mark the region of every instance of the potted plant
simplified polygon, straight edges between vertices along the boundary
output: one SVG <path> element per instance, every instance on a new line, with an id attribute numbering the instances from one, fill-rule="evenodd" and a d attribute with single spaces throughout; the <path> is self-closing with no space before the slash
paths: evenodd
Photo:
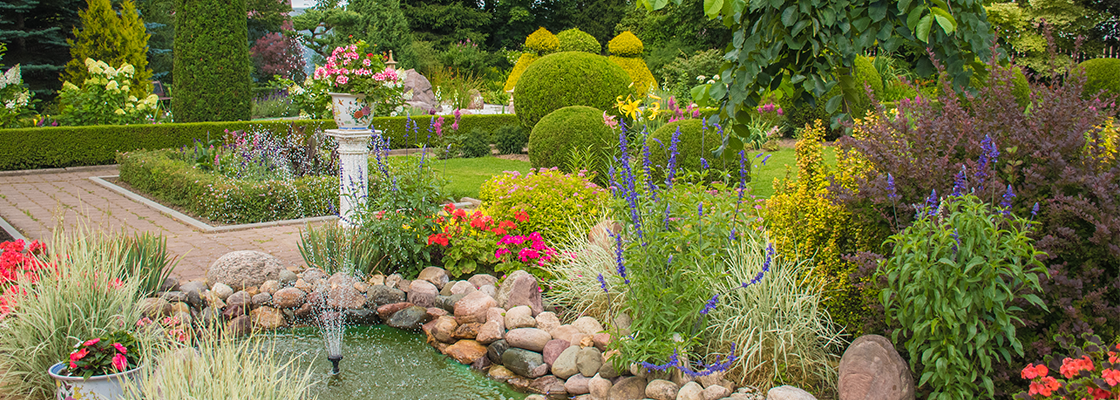
<path id="1" fill-rule="evenodd" d="M 123 397 L 123 379 L 138 379 L 140 368 L 139 364 L 140 350 L 138 343 L 133 335 L 122 330 L 100 337 L 91 339 L 78 343 L 66 361 L 60 362 L 50 367 L 47 372 L 56 382 L 56 400 L 88 399 L 107 400 L 116 400 Z"/>
<path id="2" fill-rule="evenodd" d="M 387 115 L 400 106 L 402 79 L 394 69 L 386 67 L 382 56 L 374 53 L 368 44 L 362 41 L 356 43 L 335 48 L 325 65 L 316 68 L 313 78 L 327 84 L 330 93 L 333 115 L 339 129 L 367 129 L 374 115 Z"/>

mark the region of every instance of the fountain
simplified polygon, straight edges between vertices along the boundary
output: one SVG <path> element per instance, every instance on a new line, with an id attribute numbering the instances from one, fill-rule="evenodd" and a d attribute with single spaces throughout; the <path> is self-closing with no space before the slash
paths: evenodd
<path id="1" fill-rule="evenodd" d="M 340 372 L 340 363 L 343 358 L 342 353 L 342 344 L 343 334 L 345 327 L 344 320 L 341 311 L 333 309 L 321 309 L 318 319 L 319 328 L 327 350 L 327 358 L 332 363 L 331 374 L 337 376 Z"/>

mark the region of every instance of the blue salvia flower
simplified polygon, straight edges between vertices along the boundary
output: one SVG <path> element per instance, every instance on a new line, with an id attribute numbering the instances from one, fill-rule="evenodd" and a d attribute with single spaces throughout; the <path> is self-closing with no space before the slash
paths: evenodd
<path id="1" fill-rule="evenodd" d="M 665 230 L 669 230 L 670 226 L 670 216 L 671 204 L 670 202 L 666 202 L 666 206 L 663 218 L 664 226 L 665 226 Z"/>
<path id="2" fill-rule="evenodd" d="M 707 170 L 709 167 L 707 160 L 705 158 L 701 157 L 700 160 L 701 166 L 701 170 Z"/>
<path id="3" fill-rule="evenodd" d="M 936 189 L 932 189 L 930 196 L 926 199 L 925 206 L 927 210 L 930 217 L 935 216 L 938 208 L 938 201 L 939 199 L 936 192 Z"/>
<path id="4" fill-rule="evenodd" d="M 730 231 L 729 238 L 730 241 L 734 241 L 736 238 L 736 231 L 733 227 Z"/>
<path id="5" fill-rule="evenodd" d="M 894 179 L 892 174 L 888 173 L 887 182 L 887 187 L 888 195 L 887 195 L 889 199 L 896 200 L 900 198 L 900 196 L 897 192 Z"/>
<path id="6" fill-rule="evenodd" d="M 664 364 L 654 364 L 643 361 L 639 364 L 648 370 L 663 371 L 667 370 L 667 369 L 676 367 L 679 368 L 679 359 L 678 354 L 676 349 L 671 356 L 669 361 Z"/>
<path id="7" fill-rule="evenodd" d="M 703 215 L 703 202 L 699 202 L 701 203 L 698 203 L 698 217 L 702 219 Z"/>
<path id="8" fill-rule="evenodd" d="M 981 146 L 982 152 L 978 161 L 979 167 L 974 175 L 977 179 L 978 190 L 983 191 L 983 186 L 985 181 L 988 176 L 988 171 L 992 165 L 996 164 L 1000 153 L 992 138 L 987 134 L 981 142 Z"/>
<path id="9" fill-rule="evenodd" d="M 718 303 L 719 294 L 717 293 L 712 296 L 700 312 L 701 315 L 706 315 L 715 308 Z"/>
<path id="10" fill-rule="evenodd" d="M 1037 214 L 1039 210 L 1039 204 L 1037 201 L 1033 206 L 1031 212 L 1031 214 L 1032 218 L 1037 217 Z"/>
<path id="11" fill-rule="evenodd" d="M 606 282 L 604 277 L 602 273 L 598 274 L 598 280 L 603 291 L 607 294 L 608 290 L 606 286 Z"/>
<path id="12" fill-rule="evenodd" d="M 616 253 L 617 271 L 620 277 L 624 279 L 625 284 L 629 284 L 631 282 L 627 277 L 627 273 L 626 268 L 624 263 L 622 233 L 614 234 L 616 242 Z"/>
<path id="13" fill-rule="evenodd" d="M 740 150 L 739 155 L 739 185 L 738 202 L 742 202 L 743 197 L 745 192 L 745 188 L 747 176 L 747 171 L 746 167 L 747 163 L 745 156 L 745 150 Z"/>
<path id="14" fill-rule="evenodd" d="M 1009 183 L 1005 192 L 1002 197 L 1002 200 L 999 207 L 1003 208 L 1002 214 L 1006 216 L 1010 214 L 1011 201 L 1016 196 L 1013 191 L 1012 187 Z"/>
<path id="15" fill-rule="evenodd" d="M 618 183 L 617 170 L 612 162 L 608 167 L 608 173 L 609 185 L 612 191 L 612 196 L 617 196 L 619 195 L 618 191 L 620 190 Z"/>
<path id="16" fill-rule="evenodd" d="M 666 179 L 665 183 L 667 189 L 672 189 L 672 182 L 676 171 L 679 139 L 681 133 L 679 125 L 671 138 L 669 149 L 670 154 L 668 161 Z"/>
<path id="17" fill-rule="evenodd" d="M 717 372 L 724 371 L 729 368 L 738 359 L 735 355 L 735 344 L 732 343 L 731 349 L 728 355 L 725 356 L 721 362 L 717 357 L 717 361 L 711 364 L 706 364 L 701 362 L 697 362 L 697 365 L 701 367 L 699 371 L 692 371 L 686 367 L 678 365 L 677 368 L 683 373 L 692 377 L 697 377 L 710 375 Z"/>
<path id="18" fill-rule="evenodd" d="M 765 156 L 761 162 L 761 165 L 765 166 L 766 163 L 771 156 L 771 154 L 767 154 L 766 157 Z"/>
<path id="19" fill-rule="evenodd" d="M 963 195 L 966 189 L 967 183 L 967 177 L 966 166 L 962 165 L 960 171 L 955 175 L 954 180 L 954 186 L 950 196 L 959 196 Z"/>

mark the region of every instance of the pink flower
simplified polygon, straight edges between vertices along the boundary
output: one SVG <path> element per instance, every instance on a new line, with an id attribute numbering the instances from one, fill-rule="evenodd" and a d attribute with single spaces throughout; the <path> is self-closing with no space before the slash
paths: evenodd
<path id="1" fill-rule="evenodd" d="M 1120 370 L 1106 369 L 1102 371 L 1102 376 L 1105 380 L 1110 386 L 1115 386 L 1120 385 Z"/>
<path id="2" fill-rule="evenodd" d="M 91 339 L 83 343 L 83 346 L 89 347 L 87 346 L 92 346 L 100 342 L 101 339 L 99 338 L 93 338 L 95 339 Z"/>
<path id="3" fill-rule="evenodd" d="M 139 327 L 143 327 L 152 323 L 153 321 L 147 317 L 144 317 L 137 321 L 136 325 Z"/>
<path id="4" fill-rule="evenodd" d="M 114 343 L 113 346 L 115 348 L 122 354 L 127 354 L 127 349 L 122 344 L 118 343 Z"/>
<path id="5" fill-rule="evenodd" d="M 366 58 L 365 60 L 364 58 L 362 62 L 364 66 L 370 66 L 371 64 L 371 63 L 370 59 Z"/>
<path id="6" fill-rule="evenodd" d="M 123 372 L 127 368 L 128 364 L 127 358 L 121 354 L 115 354 L 112 360 L 112 366 L 118 370 Z"/>
<path id="7" fill-rule="evenodd" d="M 348 82 L 348 78 L 344 75 L 339 75 L 336 79 L 337 84 L 342 85 L 347 83 Z"/>
<path id="8" fill-rule="evenodd" d="M 88 354 L 88 350 L 84 348 L 78 350 L 73 352 L 70 354 L 69 358 L 72 363 L 77 361 L 83 358 Z"/>

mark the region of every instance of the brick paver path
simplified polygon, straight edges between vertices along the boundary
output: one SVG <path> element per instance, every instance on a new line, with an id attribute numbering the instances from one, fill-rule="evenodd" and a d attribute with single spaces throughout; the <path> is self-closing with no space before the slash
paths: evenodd
<path id="1" fill-rule="evenodd" d="M 39 172 L 24 174 L 0 174 L 0 216 L 29 239 L 48 240 L 58 220 L 64 228 L 84 219 L 89 226 L 112 231 L 161 233 L 166 239 L 169 252 L 180 257 L 179 264 L 172 274 L 182 280 L 202 278 L 211 263 L 225 253 L 237 250 L 257 250 L 271 254 L 281 259 L 286 266 L 303 265 L 297 246 L 301 225 L 276 226 L 226 232 L 205 233 L 93 182 L 88 177 L 117 175 L 117 166 L 105 166 L 46 173 Z"/>

